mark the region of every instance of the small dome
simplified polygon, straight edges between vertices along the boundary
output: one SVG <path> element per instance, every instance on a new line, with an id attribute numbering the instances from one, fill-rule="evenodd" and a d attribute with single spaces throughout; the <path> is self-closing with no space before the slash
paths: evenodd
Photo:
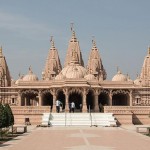
<path id="1" fill-rule="evenodd" d="M 124 75 L 119 71 L 118 72 L 112 79 L 112 81 L 127 81 L 127 77 Z"/>
<path id="2" fill-rule="evenodd" d="M 71 64 L 69 65 L 62 69 L 64 70 L 61 71 L 63 75 L 67 78 L 74 78 L 79 79 L 80 78 L 84 78 L 84 77 L 86 74 L 86 69 L 80 65 L 78 64 Z"/>
<path id="3" fill-rule="evenodd" d="M 23 81 L 23 77 L 25 76 L 19 74 L 19 78 L 15 81 L 15 84 L 17 84 L 21 81 Z"/>
<path id="4" fill-rule="evenodd" d="M 16 80 L 15 84 L 17 84 L 21 81 L 23 80 L 20 78 L 17 80 Z"/>
<path id="5" fill-rule="evenodd" d="M 55 78 L 55 80 L 61 80 L 65 79 L 65 76 L 60 72 Z"/>
<path id="6" fill-rule="evenodd" d="M 129 75 L 127 73 L 127 81 L 132 82 L 133 82 Z"/>
<path id="7" fill-rule="evenodd" d="M 89 75 L 85 75 L 84 78 L 87 80 L 95 80 L 96 79 L 94 75 L 92 74 L 87 74 Z"/>
<path id="8" fill-rule="evenodd" d="M 134 84 L 137 85 L 141 85 L 141 80 L 139 76 L 138 75 L 136 80 L 134 80 Z"/>
<path id="9" fill-rule="evenodd" d="M 28 74 L 24 76 L 22 80 L 25 81 L 37 81 L 38 79 L 38 78 L 32 71 L 30 66 L 29 71 L 29 73 Z"/>

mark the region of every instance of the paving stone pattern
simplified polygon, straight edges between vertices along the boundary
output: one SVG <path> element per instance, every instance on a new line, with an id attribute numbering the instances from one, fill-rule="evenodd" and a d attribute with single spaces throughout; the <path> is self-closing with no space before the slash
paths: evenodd
<path id="1" fill-rule="evenodd" d="M 145 136 L 139 133 L 135 133 L 135 129 L 132 125 L 132 127 L 42 127 L 35 128 L 30 127 L 28 130 L 28 133 L 23 134 L 23 135 L 16 138 L 15 140 L 4 143 L 6 144 L 0 145 L 0 150 L 150 150 L 150 137 Z"/>

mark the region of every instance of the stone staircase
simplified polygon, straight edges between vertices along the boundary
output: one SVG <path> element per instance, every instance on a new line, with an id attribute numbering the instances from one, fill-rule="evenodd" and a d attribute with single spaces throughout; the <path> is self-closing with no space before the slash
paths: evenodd
<path id="1" fill-rule="evenodd" d="M 117 126 L 116 123 L 116 121 L 112 113 L 80 113 L 48 113 L 44 113 L 42 117 L 42 121 L 41 125 L 45 126 L 50 124 L 52 126 Z"/>

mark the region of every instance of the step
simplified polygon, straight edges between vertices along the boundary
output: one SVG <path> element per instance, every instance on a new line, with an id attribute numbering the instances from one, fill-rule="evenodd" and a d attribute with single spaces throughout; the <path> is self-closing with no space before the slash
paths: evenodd
<path id="1" fill-rule="evenodd" d="M 48 113 L 44 113 L 42 117 L 42 124 L 49 124 L 49 122 L 50 122 L 52 126 L 88 126 L 92 125 L 103 126 L 116 126 L 116 122 L 115 118 L 112 113 L 80 113 L 54 113 L 50 114 Z M 91 121 L 92 118 L 92 123 Z"/>

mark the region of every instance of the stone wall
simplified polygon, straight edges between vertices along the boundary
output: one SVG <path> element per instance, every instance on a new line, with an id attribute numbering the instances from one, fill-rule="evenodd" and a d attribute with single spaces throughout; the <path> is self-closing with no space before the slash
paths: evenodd
<path id="1" fill-rule="evenodd" d="M 150 106 L 113 106 L 104 106 L 104 112 L 109 112 L 113 113 L 117 120 L 117 124 L 119 125 L 124 124 L 150 124 Z M 43 113 L 49 113 L 50 111 L 50 107 L 48 106 L 11 106 L 15 119 L 15 124 L 24 124 L 25 122 L 25 118 L 29 118 L 30 123 L 33 125 L 37 125 L 41 123 Z"/>
<path id="2" fill-rule="evenodd" d="M 117 120 L 118 125 L 125 124 L 150 124 L 150 106 L 104 106 L 104 112 L 109 112 L 113 113 Z"/>
<path id="3" fill-rule="evenodd" d="M 14 115 L 15 120 L 15 124 L 25 124 L 26 117 L 27 118 L 29 118 L 30 123 L 33 125 L 37 125 L 41 124 L 42 117 L 43 113 L 49 113 L 50 111 L 50 107 L 48 106 L 39 106 L 41 107 L 33 106 L 11 106 L 12 111 Z"/>

